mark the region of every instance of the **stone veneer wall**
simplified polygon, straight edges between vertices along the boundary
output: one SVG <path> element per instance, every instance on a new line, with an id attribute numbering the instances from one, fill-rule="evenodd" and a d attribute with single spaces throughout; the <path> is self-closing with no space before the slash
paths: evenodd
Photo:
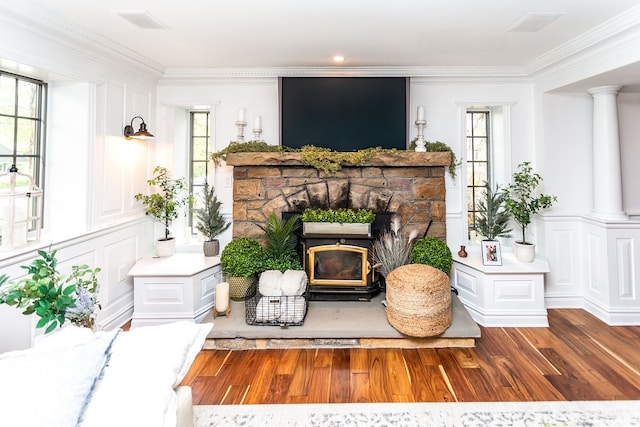
<path id="1" fill-rule="evenodd" d="M 429 236 L 446 240 L 445 168 L 450 162 L 450 153 L 429 153 L 399 152 L 395 153 L 378 153 L 363 166 L 343 168 L 336 176 L 329 176 L 301 162 L 299 153 L 232 153 L 227 156 L 227 164 L 233 166 L 233 237 L 254 237 L 260 239 L 264 234 L 258 225 L 263 225 L 267 216 L 273 212 L 300 212 L 308 207 L 317 208 L 339 207 L 368 208 L 377 213 L 388 212 L 399 214 L 408 229 L 416 228 L 422 237 L 430 221 Z"/>

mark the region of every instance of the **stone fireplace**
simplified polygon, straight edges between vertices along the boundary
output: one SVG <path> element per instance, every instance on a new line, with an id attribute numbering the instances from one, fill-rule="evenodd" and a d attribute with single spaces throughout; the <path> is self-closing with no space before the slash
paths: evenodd
<path id="1" fill-rule="evenodd" d="M 293 213 L 299 213 L 308 208 L 367 208 L 377 214 L 370 235 L 357 236 L 300 234 L 299 241 L 301 263 L 309 277 L 311 299 L 324 300 L 350 300 L 367 301 L 379 292 L 383 283 L 371 265 L 371 248 L 379 232 L 388 226 L 392 214 L 400 215 L 402 226 L 417 230 L 420 236 L 425 235 L 446 239 L 445 168 L 450 162 L 450 153 L 425 153 L 403 152 L 399 153 L 378 153 L 365 164 L 357 167 L 346 167 L 334 176 L 329 176 L 315 168 L 304 165 L 298 153 L 236 153 L 227 155 L 227 164 L 234 167 L 233 204 L 233 236 L 261 238 L 264 234 L 260 226 L 264 225 L 267 217 L 272 213 L 286 217 Z"/>
<path id="2" fill-rule="evenodd" d="M 334 176 L 330 176 L 312 167 L 304 165 L 299 153 L 230 153 L 227 157 L 227 164 L 233 166 L 233 237 L 253 237 L 261 239 L 263 232 L 260 228 L 270 213 L 300 212 L 307 208 L 367 208 L 376 213 L 396 213 L 401 217 L 402 225 L 418 231 L 421 237 L 428 229 L 428 235 L 445 240 L 446 235 L 445 171 L 450 161 L 450 154 L 446 152 L 419 153 L 407 151 L 392 153 L 376 153 L 365 165 L 354 167 L 345 167 Z"/>

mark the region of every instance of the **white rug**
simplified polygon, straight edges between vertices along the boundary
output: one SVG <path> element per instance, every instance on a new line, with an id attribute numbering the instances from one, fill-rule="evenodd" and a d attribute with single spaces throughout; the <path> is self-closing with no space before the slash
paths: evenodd
<path id="1" fill-rule="evenodd" d="M 483 427 L 487 426 L 514 427 L 559 427 L 640 426 L 640 401 L 583 401 L 579 402 L 513 402 L 463 403 L 391 403 L 247 405 L 194 406 L 194 427 L 225 426 L 245 426 L 249 427 L 280 426 L 394 426 L 409 427 L 444 426 L 451 427 L 464 426 Z"/>

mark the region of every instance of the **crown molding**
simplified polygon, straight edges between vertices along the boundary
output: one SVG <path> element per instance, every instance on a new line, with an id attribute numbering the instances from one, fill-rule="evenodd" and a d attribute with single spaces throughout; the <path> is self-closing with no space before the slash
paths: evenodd
<path id="1" fill-rule="evenodd" d="M 222 81 L 231 82 L 252 80 L 258 82 L 265 79 L 270 80 L 279 77 L 346 77 L 350 76 L 369 77 L 413 77 L 417 83 L 423 78 L 425 82 L 442 81 L 469 81 L 488 80 L 493 81 L 520 80 L 528 78 L 521 67 L 390 67 L 302 67 L 230 68 L 167 68 L 159 84 L 163 85 L 216 83 Z"/>
<path id="2" fill-rule="evenodd" d="M 523 67 L 526 74 L 532 76 L 569 58 L 600 44 L 622 35 L 629 30 L 635 28 L 640 28 L 640 5 L 631 8 L 619 15 L 610 19 L 575 38 L 549 51 L 530 62 Z"/>
<path id="3" fill-rule="evenodd" d="M 60 46 L 92 61 L 100 63 L 117 70 L 129 73 L 134 72 L 142 75 L 147 78 L 159 79 L 164 71 L 164 67 L 119 44 L 115 43 L 60 16 L 43 7 L 36 7 L 32 4 L 15 0 L 4 0 L 0 6 L 2 19 L 9 25 Z"/>

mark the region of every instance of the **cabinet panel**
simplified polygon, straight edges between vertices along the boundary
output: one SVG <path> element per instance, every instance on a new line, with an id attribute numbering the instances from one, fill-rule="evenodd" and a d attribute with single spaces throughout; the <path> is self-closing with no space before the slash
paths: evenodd
<path id="1" fill-rule="evenodd" d="M 184 283 L 150 283 L 144 283 L 143 294 L 143 304 L 152 305 L 160 304 L 165 305 L 175 304 L 180 305 L 184 304 L 185 299 L 184 294 Z"/>

